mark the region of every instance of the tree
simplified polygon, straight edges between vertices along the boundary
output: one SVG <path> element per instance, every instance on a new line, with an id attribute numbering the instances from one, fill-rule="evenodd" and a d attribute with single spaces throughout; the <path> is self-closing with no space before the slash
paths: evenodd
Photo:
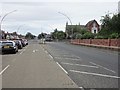
<path id="1" fill-rule="evenodd" d="M 65 33 L 62 31 L 58 31 L 57 34 L 57 39 L 61 40 L 65 39 Z"/>
<path id="2" fill-rule="evenodd" d="M 66 34 L 64 34 L 66 33 L 62 31 L 58 31 L 56 28 L 52 34 L 52 38 L 55 39 L 59 39 L 60 40 L 65 39 Z"/>
<path id="3" fill-rule="evenodd" d="M 29 32 L 25 35 L 26 40 L 27 39 L 35 39 L 33 38 L 37 37 Z"/>
<path id="4" fill-rule="evenodd" d="M 45 36 L 48 34 L 44 33 L 42 33 L 38 35 L 38 39 L 45 38 Z"/>
<path id="5" fill-rule="evenodd" d="M 102 20 L 101 18 L 102 26 L 101 30 L 98 34 L 98 35 L 103 36 L 105 38 L 115 38 L 115 36 L 116 34 L 117 36 L 116 37 L 119 38 L 120 38 L 120 13 L 118 14 L 114 14 L 113 17 L 110 17 L 109 14 L 108 14 L 102 17 L 104 18 Z"/>

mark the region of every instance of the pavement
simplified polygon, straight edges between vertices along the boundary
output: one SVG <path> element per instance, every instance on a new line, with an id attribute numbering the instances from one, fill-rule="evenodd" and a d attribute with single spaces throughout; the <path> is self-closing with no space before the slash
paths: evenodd
<path id="1" fill-rule="evenodd" d="M 26 47 L 18 52 L 17 54 L 3 55 L 2 58 L 2 63 L 3 67 L 1 72 L 2 72 L 0 76 L 2 76 L 2 88 L 78 88 L 78 87 L 74 82 L 65 72 L 58 63 L 56 63 L 53 59 L 42 46 L 42 44 L 41 44 L 33 43 L 35 44 L 30 44 Z"/>

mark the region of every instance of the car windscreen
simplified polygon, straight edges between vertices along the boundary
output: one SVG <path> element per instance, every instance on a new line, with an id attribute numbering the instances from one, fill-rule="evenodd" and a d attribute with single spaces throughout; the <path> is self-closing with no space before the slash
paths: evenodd
<path id="1" fill-rule="evenodd" d="M 2 42 L 2 46 L 6 45 L 13 46 L 13 43 L 11 42 Z"/>

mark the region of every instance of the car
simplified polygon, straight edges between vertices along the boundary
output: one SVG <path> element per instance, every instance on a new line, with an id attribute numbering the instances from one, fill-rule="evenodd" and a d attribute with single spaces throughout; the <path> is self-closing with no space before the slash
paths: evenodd
<path id="1" fill-rule="evenodd" d="M 0 40 L 0 54 L 2 54 L 2 42 Z"/>
<path id="2" fill-rule="evenodd" d="M 22 43 L 20 40 L 13 40 L 16 44 L 18 47 L 18 49 L 22 49 L 23 48 Z"/>
<path id="3" fill-rule="evenodd" d="M 1 45 L 0 43 L 1 47 L 1 52 L 4 53 L 12 53 L 10 52 L 14 53 L 18 52 L 18 47 L 14 41 L 7 40 L 5 41 L 0 41 Z"/>
<path id="4" fill-rule="evenodd" d="M 28 40 L 26 39 L 24 39 L 26 45 L 28 45 Z"/>

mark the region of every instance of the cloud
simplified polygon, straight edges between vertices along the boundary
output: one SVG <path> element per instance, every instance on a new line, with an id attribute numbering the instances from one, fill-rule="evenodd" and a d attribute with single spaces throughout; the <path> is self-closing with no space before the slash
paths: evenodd
<path id="1" fill-rule="evenodd" d="M 43 30 L 49 32 L 51 31 L 50 27 L 48 25 L 52 26 L 53 28 L 57 28 L 60 30 L 66 31 L 65 30 L 65 24 L 67 20 L 69 22 L 68 18 L 67 18 L 63 15 L 62 15 L 57 12 L 61 12 L 67 15 L 71 20 L 73 24 L 78 24 L 80 21 L 80 24 L 85 24 L 90 20 L 95 19 L 99 22 L 101 18 L 101 16 L 105 15 L 108 11 L 114 13 L 115 13 L 118 7 L 117 6 L 117 2 L 80 2 L 66 2 L 66 1 L 64 2 L 27 2 L 3 2 L 2 5 L 2 16 L 6 15 L 5 14 L 14 10 L 18 10 L 17 11 L 8 15 L 5 19 L 2 25 L 3 25 L 3 29 L 7 30 L 11 30 L 14 28 L 16 28 L 23 24 L 25 24 L 26 28 L 28 28 L 29 30 L 30 31 L 37 34 L 40 32 L 43 32 Z M 25 26 L 20 32 L 22 33 L 26 32 L 23 29 L 25 29 Z M 41 26 L 44 29 L 42 30 L 41 31 Z"/>

